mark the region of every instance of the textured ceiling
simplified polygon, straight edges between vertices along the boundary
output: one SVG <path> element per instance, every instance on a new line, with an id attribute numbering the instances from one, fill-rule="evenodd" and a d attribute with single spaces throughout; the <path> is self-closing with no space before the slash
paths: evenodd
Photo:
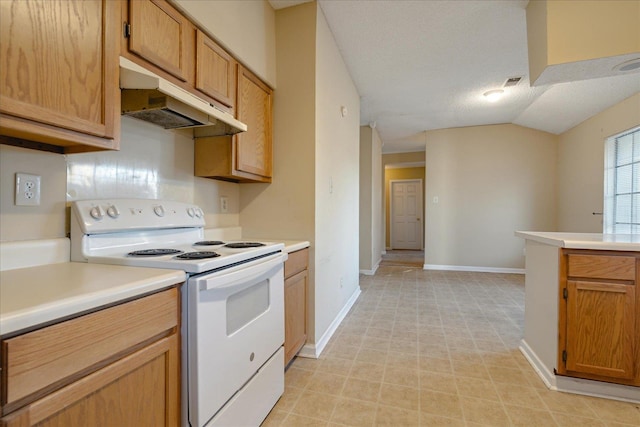
<path id="1" fill-rule="evenodd" d="M 525 8 L 528 2 L 519 0 L 445 0 L 318 0 L 361 97 L 361 125 L 374 123 L 384 143 L 383 152 L 394 152 L 424 150 L 424 130 L 504 123 L 512 123 L 557 134 L 561 133 L 603 110 L 640 91 L 640 72 L 575 82 L 530 86 L 528 78 L 528 64 Z M 505 89 L 505 96 L 497 103 L 489 103 L 482 94 L 488 90 L 501 88 L 509 77 L 523 77 L 518 85 Z M 276 9 L 304 2 L 295 0 L 269 0 Z"/>

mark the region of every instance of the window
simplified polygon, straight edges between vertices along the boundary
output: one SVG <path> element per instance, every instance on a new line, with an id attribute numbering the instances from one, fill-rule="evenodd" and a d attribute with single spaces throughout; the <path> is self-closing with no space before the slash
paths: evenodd
<path id="1" fill-rule="evenodd" d="M 640 126 L 607 139 L 605 149 L 605 175 L 604 214 L 603 229 L 604 233 L 627 234 L 640 234 Z"/>

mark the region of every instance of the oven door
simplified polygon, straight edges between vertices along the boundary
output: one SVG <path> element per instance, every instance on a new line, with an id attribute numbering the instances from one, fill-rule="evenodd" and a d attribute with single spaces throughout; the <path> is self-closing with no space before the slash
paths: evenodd
<path id="1" fill-rule="evenodd" d="M 188 359 L 188 416 L 191 427 L 205 425 L 223 406 L 259 369 L 284 343 L 284 292 L 283 263 L 288 258 L 286 254 L 278 253 L 251 262 L 216 272 L 190 277 L 187 286 L 187 340 L 185 348 Z"/>

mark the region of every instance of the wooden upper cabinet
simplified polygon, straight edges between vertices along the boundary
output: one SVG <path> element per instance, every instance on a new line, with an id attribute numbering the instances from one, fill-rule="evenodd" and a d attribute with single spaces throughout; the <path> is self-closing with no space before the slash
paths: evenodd
<path id="1" fill-rule="evenodd" d="M 205 132 L 195 128 L 194 172 L 196 176 L 235 182 L 252 183 L 259 182 L 270 183 L 272 178 L 272 106 L 273 92 L 267 85 L 238 63 L 236 109 L 237 119 L 246 124 L 249 129 L 245 132 L 239 133 L 233 136 L 207 136 Z"/>
<path id="2" fill-rule="evenodd" d="M 189 20 L 164 0 L 130 0 L 129 5 L 129 23 L 128 50 L 184 82 L 190 79 L 190 64 L 193 62 L 192 51 L 193 26 Z"/>
<path id="3" fill-rule="evenodd" d="M 0 101 L 0 135 L 49 144 L 61 147 L 60 152 L 68 152 L 118 148 L 120 95 L 118 84 L 119 24 L 119 3 L 106 0 L 44 0 L 22 1 L 0 1 Z M 2 143 L 11 143 L 12 138 L 4 138 Z"/>
<path id="4" fill-rule="evenodd" d="M 237 119 L 248 125 L 248 131 L 235 135 L 236 167 L 238 171 L 254 175 L 259 180 L 270 182 L 272 175 L 272 113 L 273 93 L 270 88 L 247 69 L 239 65 L 238 74 Z"/>
<path id="5" fill-rule="evenodd" d="M 231 55 L 224 50 L 215 42 L 200 30 L 196 30 L 196 76 L 195 83 L 196 89 L 213 98 L 233 111 L 235 105 L 236 91 L 236 62 Z"/>

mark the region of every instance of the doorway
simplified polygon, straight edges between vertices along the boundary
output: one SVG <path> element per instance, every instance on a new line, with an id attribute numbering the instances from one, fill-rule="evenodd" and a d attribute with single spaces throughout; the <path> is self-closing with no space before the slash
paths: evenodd
<path id="1" fill-rule="evenodd" d="M 423 211 L 422 202 L 422 179 L 401 179 L 401 180 L 390 180 L 390 245 L 392 250 L 410 250 L 419 251 L 423 249 L 423 220 L 422 215 Z"/>

